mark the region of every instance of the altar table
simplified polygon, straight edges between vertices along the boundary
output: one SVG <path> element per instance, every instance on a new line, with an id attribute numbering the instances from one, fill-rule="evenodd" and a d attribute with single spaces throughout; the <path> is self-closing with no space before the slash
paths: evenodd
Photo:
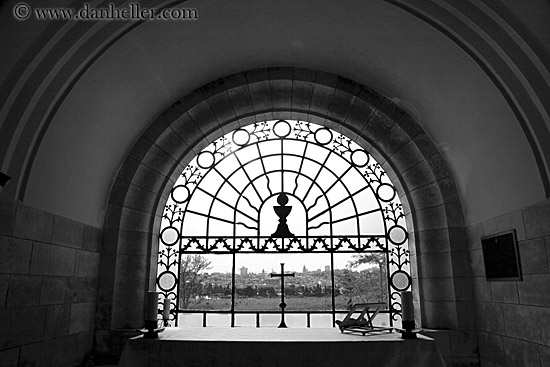
<path id="1" fill-rule="evenodd" d="M 351 367 L 367 366 L 380 367 L 446 367 L 434 339 L 419 334 L 418 339 L 404 340 L 398 332 L 370 333 L 364 336 L 360 334 L 342 333 L 336 328 L 294 328 L 282 329 L 276 328 L 226 327 L 184 328 L 168 328 L 160 334 L 158 339 L 145 339 L 140 336 L 129 340 L 126 345 L 118 367 L 186 367 L 190 366 L 255 367 L 309 367 L 336 367 L 340 366 Z"/>

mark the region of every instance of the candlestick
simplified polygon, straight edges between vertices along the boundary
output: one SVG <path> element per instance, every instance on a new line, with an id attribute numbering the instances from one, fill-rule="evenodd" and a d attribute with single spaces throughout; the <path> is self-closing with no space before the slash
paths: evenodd
<path id="1" fill-rule="evenodd" d="M 153 321 L 157 321 L 158 316 L 158 292 L 153 292 L 149 291 L 147 295 L 146 312 L 146 320 Z"/>
<path id="2" fill-rule="evenodd" d="M 414 315 L 413 296 L 411 291 L 403 291 L 401 293 L 402 315 L 402 320 L 405 321 L 413 321 L 414 319 Z"/>
<path id="3" fill-rule="evenodd" d="M 158 327 L 158 292 L 151 292 L 151 291 L 147 293 L 146 298 L 145 326 L 144 338 L 149 339 L 154 339 L 158 338 L 158 332 L 161 331 Z"/>
<path id="4" fill-rule="evenodd" d="M 169 320 L 170 316 L 170 300 L 169 298 L 165 298 L 164 300 L 163 315 L 163 319 L 165 322 L 165 323 Z"/>
<path id="5" fill-rule="evenodd" d="M 413 295 L 411 291 L 402 291 L 401 294 L 402 320 L 402 329 L 397 330 L 402 333 L 402 337 L 405 339 L 415 339 L 417 333 L 421 331 L 414 328 L 416 327 L 414 318 L 414 314 Z"/>

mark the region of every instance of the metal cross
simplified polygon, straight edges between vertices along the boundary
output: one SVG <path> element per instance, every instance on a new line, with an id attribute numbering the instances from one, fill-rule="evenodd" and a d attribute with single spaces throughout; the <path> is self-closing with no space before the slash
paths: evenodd
<path id="1" fill-rule="evenodd" d="M 284 278 L 288 276 L 290 276 L 294 277 L 296 273 L 285 273 L 284 270 L 284 263 L 281 263 L 281 272 L 280 274 L 272 273 L 269 275 L 272 277 L 280 277 L 281 279 L 281 302 L 279 306 L 281 309 L 281 321 L 279 326 L 277 327 L 282 328 L 287 328 L 286 324 L 285 323 L 285 310 L 286 304 L 284 301 L 284 297 L 285 293 L 284 288 Z"/>

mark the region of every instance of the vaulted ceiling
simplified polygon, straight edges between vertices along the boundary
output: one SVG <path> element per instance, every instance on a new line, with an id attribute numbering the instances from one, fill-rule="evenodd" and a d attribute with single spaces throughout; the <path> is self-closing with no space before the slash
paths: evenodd
<path id="1" fill-rule="evenodd" d="M 1 170 L 14 178 L 1 192 L 34 207 L 101 227 L 113 180 L 131 148 L 155 117 L 180 98 L 207 83 L 234 73 L 269 66 L 296 66 L 325 71 L 352 79 L 373 89 L 395 102 L 423 127 L 443 155 L 455 178 L 467 223 L 475 223 L 543 200 L 549 195 L 550 123 L 550 23 L 550 4 L 544 0 L 515 1 L 511 0 L 342 0 L 337 2 L 324 0 L 160 1 L 141 1 L 142 7 L 166 7 L 195 8 L 199 19 L 184 21 L 60 21 L 16 20 L 11 12 L 18 1 L 8 1 L 0 5 L 0 148 Z M 39 6 L 81 7 L 78 1 L 44 1 Z M 107 6 L 108 1 L 93 1 L 90 6 Z"/>

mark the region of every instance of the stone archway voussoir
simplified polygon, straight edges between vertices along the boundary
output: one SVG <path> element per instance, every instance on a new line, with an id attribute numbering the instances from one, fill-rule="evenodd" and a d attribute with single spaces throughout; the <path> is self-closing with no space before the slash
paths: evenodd
<path id="1" fill-rule="evenodd" d="M 213 140 L 238 127 L 265 120 L 295 118 L 326 126 L 350 135 L 374 156 L 394 180 L 397 188 L 403 192 L 402 201 L 407 210 L 406 217 L 416 247 L 413 257 L 419 260 L 418 278 L 425 279 L 437 262 L 428 255 L 418 251 L 419 242 L 417 234 L 430 233 L 464 224 L 455 186 L 443 159 L 421 126 L 393 102 L 365 86 L 329 73 L 299 68 L 277 67 L 249 71 L 226 77 L 202 87 L 175 102 L 159 115 L 133 148 L 116 178 L 132 185 L 117 185 L 118 189 L 111 193 L 105 227 L 116 230 L 146 232 L 147 242 L 141 240 L 140 246 L 149 246 L 148 252 L 155 249 L 150 240 L 157 235 L 160 218 L 169 191 L 181 168 Z M 430 312 L 430 304 L 423 302 L 423 311 L 428 317 L 428 326 L 454 327 L 456 322 L 451 322 L 440 312 Z M 144 303 L 138 294 L 131 300 L 120 296 L 125 292 L 115 284 L 113 295 L 114 310 L 126 305 Z M 143 276 L 143 269 L 117 268 L 117 276 L 126 279 L 135 279 Z M 156 208 L 150 208 L 152 197 L 140 203 L 138 188 L 157 193 Z M 452 264 L 453 251 L 439 255 Z M 125 323 L 123 319 L 113 320 L 113 326 Z M 428 197 L 430 192 L 438 195 L 435 201 Z M 456 310 L 455 305 L 448 304 L 449 309 Z M 117 312 L 113 317 L 124 317 Z"/>

